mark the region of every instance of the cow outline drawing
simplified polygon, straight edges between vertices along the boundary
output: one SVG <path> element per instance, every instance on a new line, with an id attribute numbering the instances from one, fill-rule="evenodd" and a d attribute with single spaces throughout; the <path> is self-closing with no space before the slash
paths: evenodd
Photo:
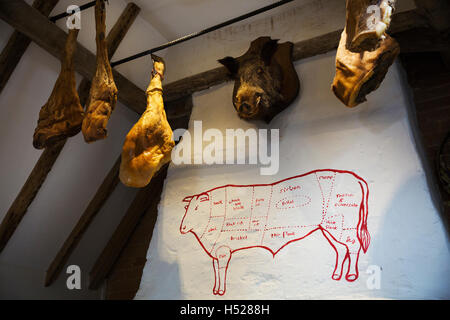
<path id="1" fill-rule="evenodd" d="M 253 248 L 263 248 L 272 253 L 273 257 L 289 244 L 305 238 L 315 232 L 320 231 L 336 253 L 335 265 L 331 278 L 336 281 L 341 280 L 346 263 L 345 279 L 351 283 L 359 277 L 358 262 L 361 248 L 365 254 L 370 244 L 370 237 L 367 227 L 369 189 L 366 181 L 351 171 L 327 169 L 320 169 L 268 184 L 242 185 L 223 185 L 198 194 L 188 196 L 183 199 L 185 211 L 180 227 L 180 233 L 185 234 L 192 233 L 202 248 L 212 259 L 215 278 L 213 290 L 213 294 L 223 296 L 226 291 L 226 278 L 231 256 L 237 251 Z"/>

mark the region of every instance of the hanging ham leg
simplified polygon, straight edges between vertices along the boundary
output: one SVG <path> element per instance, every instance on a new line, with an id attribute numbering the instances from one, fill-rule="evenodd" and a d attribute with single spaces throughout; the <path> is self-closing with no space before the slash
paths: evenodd
<path id="1" fill-rule="evenodd" d="M 122 183 L 128 186 L 137 188 L 144 187 L 149 183 L 155 173 L 165 164 L 171 160 L 171 152 L 175 144 L 172 138 L 172 130 L 167 120 L 164 108 L 162 86 L 161 82 L 164 74 L 164 63 L 162 59 L 155 56 L 151 56 L 154 60 L 154 70 L 150 84 L 147 90 L 147 108 L 139 120 L 133 127 L 127 135 L 123 146 L 122 159 L 120 170 L 120 179 Z"/>
<path id="2" fill-rule="evenodd" d="M 332 89 L 336 96 L 348 107 L 354 107 L 366 100 L 366 95 L 378 88 L 383 80 L 388 70 L 400 52 L 400 48 L 397 42 L 385 33 L 392 11 L 393 6 L 387 6 L 391 9 L 380 9 L 382 20 L 379 25 L 376 21 L 371 21 L 376 25 L 368 24 L 374 28 L 365 30 L 362 26 L 365 19 L 361 18 L 366 16 L 362 13 L 368 11 L 367 9 L 358 11 L 356 8 L 362 9 L 361 3 L 369 4 L 374 1 L 347 0 L 347 24 L 342 34 L 336 57 L 336 74 L 333 82 Z M 375 2 L 383 4 L 393 3 L 393 1 L 375 1 Z"/>
<path id="3" fill-rule="evenodd" d="M 78 28 L 70 30 L 66 41 L 63 59 L 61 65 L 61 71 L 48 101 L 40 110 L 38 124 L 33 137 L 33 146 L 38 149 L 42 149 L 50 146 L 59 141 L 75 135 L 80 131 L 82 120 L 83 122 L 84 112 L 80 102 L 76 87 L 75 73 L 73 62 L 73 55 L 76 49 L 78 32 Z"/>
<path id="4" fill-rule="evenodd" d="M 107 131 L 106 126 L 117 101 L 117 88 L 114 82 L 112 71 L 109 60 L 105 35 L 106 31 L 106 22 L 105 5 L 104 0 L 97 0 L 95 8 L 96 34 L 97 56 L 97 68 L 96 73 L 93 79 L 87 106 L 86 116 L 82 125 L 82 131 L 86 142 L 90 143 L 107 137 Z"/>

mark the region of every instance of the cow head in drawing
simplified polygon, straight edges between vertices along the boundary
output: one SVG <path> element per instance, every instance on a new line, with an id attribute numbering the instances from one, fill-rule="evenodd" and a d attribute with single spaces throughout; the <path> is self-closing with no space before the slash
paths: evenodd
<path id="1" fill-rule="evenodd" d="M 248 51 L 242 56 L 238 58 L 228 57 L 224 58 L 218 61 L 224 65 L 235 80 L 233 95 L 233 104 L 240 118 L 248 120 L 255 120 L 260 119 L 269 123 L 273 117 L 286 108 L 296 97 L 299 91 L 299 80 L 292 63 L 292 43 L 288 42 L 279 45 L 278 40 L 273 40 L 269 37 L 260 37 L 252 42 Z"/>
<path id="2" fill-rule="evenodd" d="M 182 221 L 180 228 L 180 232 L 183 234 L 193 231 L 203 230 L 206 226 L 209 220 L 210 212 L 209 193 L 203 193 L 201 194 L 186 197 L 182 200 L 185 204 L 185 214 Z"/>

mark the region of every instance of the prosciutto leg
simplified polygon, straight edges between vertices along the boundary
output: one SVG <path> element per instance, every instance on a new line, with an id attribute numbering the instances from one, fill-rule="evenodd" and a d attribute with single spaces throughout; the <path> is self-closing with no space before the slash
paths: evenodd
<path id="1" fill-rule="evenodd" d="M 138 188 L 145 187 L 160 168 L 171 160 L 171 152 L 175 144 L 172 138 L 172 131 L 167 119 L 164 107 L 163 100 L 162 81 L 164 73 L 164 61 L 160 58 L 153 55 L 154 63 L 154 72 L 149 86 L 146 92 L 147 96 L 147 108 L 140 118 L 127 135 L 123 147 L 120 171 L 120 179 L 124 185 Z"/>
<path id="2" fill-rule="evenodd" d="M 111 114 L 115 107 L 117 100 L 117 88 L 114 82 L 112 71 L 109 60 L 105 32 L 106 34 L 106 17 L 104 0 L 97 0 L 95 7 L 96 33 L 97 57 L 97 68 L 96 73 L 93 79 L 87 106 L 87 110 L 85 118 L 82 125 L 82 131 L 86 142 L 90 143 L 107 137 L 107 131 L 106 127 Z"/>
<path id="3" fill-rule="evenodd" d="M 69 31 L 65 46 L 63 59 L 61 65 L 61 71 L 50 96 L 47 102 L 40 110 L 38 123 L 33 136 L 33 146 L 38 149 L 42 149 L 50 146 L 59 141 L 75 135 L 80 131 L 84 115 L 84 111 L 77 92 L 74 67 L 73 62 L 73 55 L 76 49 L 78 32 L 78 29 L 73 29 Z"/>
<path id="4" fill-rule="evenodd" d="M 366 100 L 366 95 L 378 88 L 383 80 L 389 68 L 393 63 L 400 52 L 400 48 L 398 44 L 395 40 L 385 33 L 392 13 L 393 6 L 386 5 L 394 1 L 374 1 L 380 4 L 380 12 L 382 20 L 375 20 L 363 27 L 363 23 L 367 22 L 366 16 L 363 12 L 369 12 L 367 5 L 373 1 L 347 0 L 347 24 L 342 34 L 336 57 L 336 74 L 333 82 L 332 89 L 336 96 L 348 107 L 354 107 Z M 377 11 L 376 6 L 371 9 Z M 365 3 L 365 7 L 360 4 Z M 370 26 L 373 28 L 366 28 Z"/>

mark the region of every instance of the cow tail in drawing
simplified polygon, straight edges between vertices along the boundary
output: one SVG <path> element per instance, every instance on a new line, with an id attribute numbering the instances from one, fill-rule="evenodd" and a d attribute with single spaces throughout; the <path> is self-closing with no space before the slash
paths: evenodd
<path id="1" fill-rule="evenodd" d="M 358 231 L 357 236 L 363 250 L 365 254 L 370 244 L 370 236 L 369 232 L 367 228 L 368 206 L 369 189 L 367 184 L 363 179 L 358 180 L 362 190 L 362 198 L 360 207 L 359 218 Z"/>

